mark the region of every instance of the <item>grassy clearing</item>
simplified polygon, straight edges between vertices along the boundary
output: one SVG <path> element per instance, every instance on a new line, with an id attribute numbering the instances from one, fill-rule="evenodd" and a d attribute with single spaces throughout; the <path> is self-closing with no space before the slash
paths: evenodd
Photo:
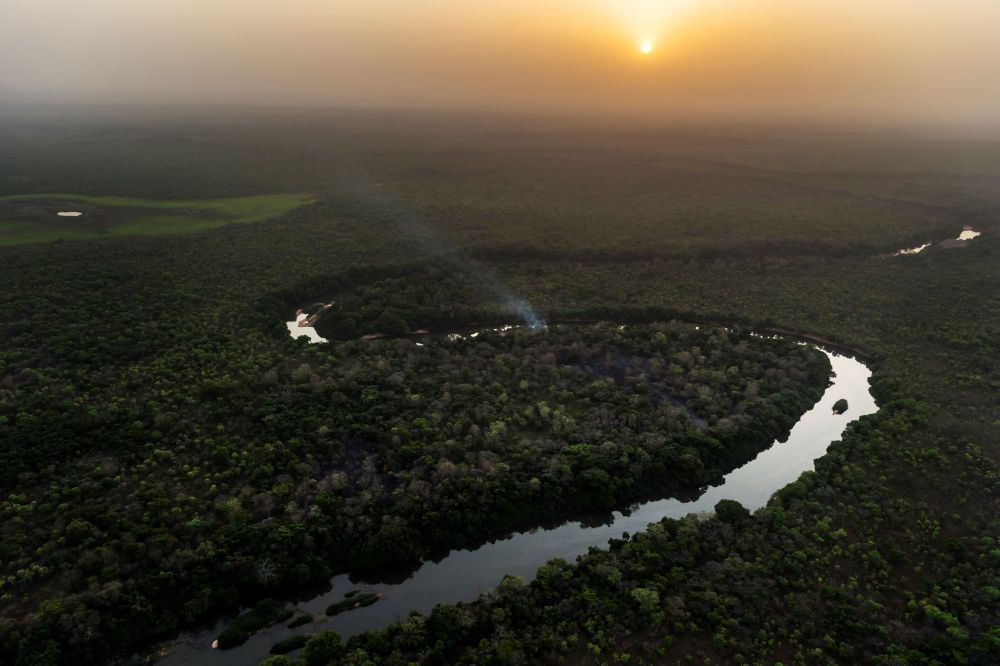
<path id="1" fill-rule="evenodd" d="M 276 218 L 298 207 L 316 201 L 311 194 L 297 193 L 196 200 L 161 200 L 123 197 L 64 194 L 25 194 L 0 197 L 0 245 L 9 245 L 128 236 L 157 236 L 200 232 L 230 224 L 249 224 Z M 77 218 L 61 218 L 55 214 L 60 210 L 82 210 L 84 215 Z"/>

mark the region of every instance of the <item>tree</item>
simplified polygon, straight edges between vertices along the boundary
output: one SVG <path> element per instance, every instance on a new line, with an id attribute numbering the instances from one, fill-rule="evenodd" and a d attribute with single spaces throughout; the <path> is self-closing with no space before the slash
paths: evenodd
<path id="1" fill-rule="evenodd" d="M 301 656 L 307 666 L 328 666 L 344 655 L 346 649 L 338 632 L 329 630 L 310 638 L 304 646 Z"/>
<path id="2" fill-rule="evenodd" d="M 637 602 L 640 611 L 644 614 L 651 614 L 659 609 L 660 599 L 658 590 L 642 587 L 631 590 L 631 597 Z"/>
<path id="3" fill-rule="evenodd" d="M 734 500 L 724 499 L 718 502 L 715 506 L 716 517 L 721 521 L 728 524 L 739 524 L 749 519 L 751 514 L 740 502 Z"/>

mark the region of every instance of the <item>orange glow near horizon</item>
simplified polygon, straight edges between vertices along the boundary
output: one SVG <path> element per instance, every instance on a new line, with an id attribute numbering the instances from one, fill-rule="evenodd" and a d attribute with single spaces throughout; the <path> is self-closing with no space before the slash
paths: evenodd
<path id="1" fill-rule="evenodd" d="M 593 112 L 619 111 L 807 115 L 947 118 L 1000 118 L 1000 45 L 994 34 L 1000 22 L 1000 4 L 994 0 L 841 0 L 831 4 L 796 0 L 336 0 L 176 0 L 166 3 L 96 0 L 77 4 L 58 0 L 5 0 L 4 21 L 0 22 L 0 100 L 49 99 L 94 102 L 244 103 L 251 104 L 446 107 Z"/>

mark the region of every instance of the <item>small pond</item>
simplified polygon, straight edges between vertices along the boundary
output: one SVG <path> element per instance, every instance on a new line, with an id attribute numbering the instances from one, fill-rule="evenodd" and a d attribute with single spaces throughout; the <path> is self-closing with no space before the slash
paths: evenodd
<path id="1" fill-rule="evenodd" d="M 306 337 L 310 343 L 324 343 L 328 341 L 320 335 L 313 326 L 308 325 L 308 316 L 304 313 L 298 312 L 295 320 L 286 322 L 286 325 L 292 338 Z"/>

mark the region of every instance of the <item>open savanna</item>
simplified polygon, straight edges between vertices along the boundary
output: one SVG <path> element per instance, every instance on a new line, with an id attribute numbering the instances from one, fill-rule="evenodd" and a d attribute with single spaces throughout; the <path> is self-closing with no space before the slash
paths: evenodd
<path id="1" fill-rule="evenodd" d="M 95 196 L 68 194 L 25 194 L 0 196 L 0 246 L 63 240 L 82 240 L 109 237 L 179 234 L 208 230 L 229 224 L 245 224 L 259 222 L 280 216 L 295 208 L 312 202 L 313 198 L 307 194 L 265 195 L 198 200 L 163 200 L 110 196 Z M 78 212 L 80 216 L 59 216 L 58 212 Z"/>

